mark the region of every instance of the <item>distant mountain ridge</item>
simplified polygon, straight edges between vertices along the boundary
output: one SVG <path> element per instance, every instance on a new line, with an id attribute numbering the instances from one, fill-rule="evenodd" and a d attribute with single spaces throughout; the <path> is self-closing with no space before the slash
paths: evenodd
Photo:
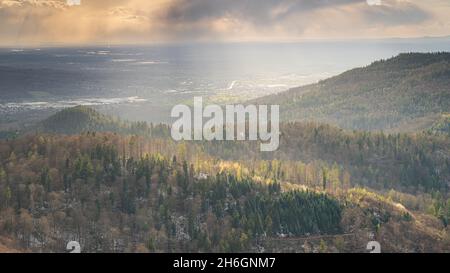
<path id="1" fill-rule="evenodd" d="M 128 134 L 146 136 L 166 136 L 168 131 L 167 127 L 163 125 L 158 125 L 154 126 L 145 122 L 136 122 L 124 121 L 101 113 L 89 107 L 83 106 L 76 106 L 78 107 L 68 108 L 60 111 L 39 123 L 34 130 L 45 133 L 74 135 L 86 132 L 112 132 L 120 134 Z"/>
<path id="2" fill-rule="evenodd" d="M 432 125 L 443 113 L 450 112 L 450 53 L 442 52 L 438 53 L 405 53 L 387 60 L 377 61 L 366 67 L 353 69 L 335 77 L 314 84 L 292 89 L 282 93 L 261 98 L 255 101 L 259 104 L 280 104 L 283 121 L 300 121 L 311 120 L 334 124 L 346 129 L 371 130 L 418 131 L 429 129 Z"/>
<path id="3" fill-rule="evenodd" d="M 41 122 L 40 127 L 44 132 L 60 133 L 65 134 L 77 134 L 86 131 L 118 131 L 123 126 L 121 122 L 98 112 L 91 108 L 83 106 L 76 106 L 78 107 L 68 108 L 63 110 L 53 115 Z"/>

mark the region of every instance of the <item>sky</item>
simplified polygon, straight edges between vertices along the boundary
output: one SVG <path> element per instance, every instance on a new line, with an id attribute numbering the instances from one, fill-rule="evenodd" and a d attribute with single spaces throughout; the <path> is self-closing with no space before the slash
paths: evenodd
<path id="1" fill-rule="evenodd" d="M 372 38 L 443 36 L 450 35 L 450 0 L 265 0 L 0 0 L 0 45 L 95 44 L 138 44 L 142 43 L 191 42 L 301 41 L 315 39 L 331 39 L 336 40 Z"/>

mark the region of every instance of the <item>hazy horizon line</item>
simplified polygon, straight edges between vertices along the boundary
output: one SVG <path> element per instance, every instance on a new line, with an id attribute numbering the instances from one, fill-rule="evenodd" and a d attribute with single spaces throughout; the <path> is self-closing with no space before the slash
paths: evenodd
<path id="1" fill-rule="evenodd" d="M 0 44 L 0 48 L 4 49 L 27 48 L 33 49 L 42 48 L 68 48 L 81 47 L 79 48 L 88 47 L 111 47 L 134 46 L 165 46 L 163 45 L 172 46 L 187 45 L 228 44 L 290 44 L 313 43 L 321 42 L 326 43 L 353 42 L 378 41 L 389 41 L 416 40 L 450 39 L 450 33 L 449 35 L 437 36 L 422 36 L 400 37 L 388 37 L 382 38 L 378 37 L 368 38 L 369 37 L 359 38 L 352 37 L 346 38 L 307 38 L 288 40 L 275 40 L 267 41 L 269 40 L 227 41 L 222 40 L 212 41 L 172 41 L 150 42 L 124 42 L 116 43 L 112 42 L 106 43 L 99 42 L 89 43 L 54 43 L 32 44 L 27 45 L 19 44 Z"/>

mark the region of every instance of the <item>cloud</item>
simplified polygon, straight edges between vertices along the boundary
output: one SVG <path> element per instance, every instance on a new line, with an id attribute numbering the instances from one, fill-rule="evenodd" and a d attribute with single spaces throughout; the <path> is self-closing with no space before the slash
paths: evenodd
<path id="1" fill-rule="evenodd" d="M 382 5 L 382 0 L 367 0 L 367 4 L 370 6 Z"/>
<path id="2" fill-rule="evenodd" d="M 34 9 L 32 8 L 38 9 L 42 8 L 47 9 L 64 9 L 67 5 L 67 3 L 63 1 L 59 0 L 3 0 L 5 1 L 0 1 L 0 8 L 5 9 L 9 8 L 18 9 Z"/>
<path id="3" fill-rule="evenodd" d="M 222 18 L 233 18 L 254 24 L 261 25 L 272 24 L 282 22 L 288 18 L 295 18 L 301 21 L 301 17 L 317 11 L 335 9 L 344 6 L 354 6 L 353 13 L 361 13 L 369 22 L 383 22 L 390 24 L 419 23 L 429 18 L 429 14 L 417 6 L 407 1 L 387 0 L 383 1 L 379 0 L 367 2 L 367 0 L 337 0 L 333 1 L 325 0 L 176 0 L 165 14 L 165 20 L 170 23 L 177 23 L 210 22 Z"/>
<path id="4" fill-rule="evenodd" d="M 170 22 L 191 22 L 206 21 L 224 17 L 231 17 L 259 24 L 268 24 L 280 21 L 291 15 L 298 15 L 319 9 L 361 2 L 363 0 L 337 0 L 333 1 L 323 0 L 179 0 L 174 2 L 166 14 L 166 20 Z"/>
<path id="5" fill-rule="evenodd" d="M 420 27 L 423 35 L 427 35 L 427 22 L 441 20 L 440 24 L 434 24 L 433 33 L 445 33 L 449 29 L 444 29 L 450 21 L 445 15 L 435 19 L 436 13 L 433 9 L 433 5 L 424 5 L 418 0 L 369 0 L 377 5 L 369 5 L 367 0 L 150 0 L 83 0 L 80 5 L 69 5 L 67 0 L 0 0 L 0 44 L 15 43 L 27 44 L 52 43 L 127 43 L 160 41 L 235 40 L 272 40 L 305 38 L 352 37 L 367 33 L 375 37 L 381 37 L 386 34 L 399 36 L 403 33 L 394 31 L 401 25 L 401 32 L 408 33 Z M 438 3 L 442 0 L 429 0 Z"/>
<path id="6" fill-rule="evenodd" d="M 387 25 L 401 25 L 418 24 L 432 18 L 432 15 L 418 6 L 413 4 L 409 2 L 403 1 L 385 0 L 378 5 L 373 5 L 369 7 L 365 7 L 362 11 L 365 18 L 368 23 Z"/>
<path id="7" fill-rule="evenodd" d="M 81 0 L 68 0 L 66 1 L 67 5 L 72 6 L 81 5 Z"/>
<path id="8" fill-rule="evenodd" d="M 279 37 L 296 37 L 300 37 L 307 33 L 315 34 L 314 37 L 321 37 L 320 31 L 328 34 L 328 29 L 332 29 L 344 36 L 351 36 L 353 31 L 375 26 L 394 27 L 400 25 L 417 25 L 433 17 L 420 7 L 410 2 L 397 0 L 380 0 L 368 2 L 364 0 L 337 0 L 333 1 L 327 0 L 175 0 L 166 12 L 162 13 L 162 20 L 176 33 L 177 26 L 182 26 L 185 32 L 187 27 L 192 32 L 197 32 L 206 35 L 217 34 L 215 26 L 222 22 L 221 31 L 225 34 L 241 33 L 243 37 L 247 32 Z M 338 30 L 337 26 L 342 26 Z"/>

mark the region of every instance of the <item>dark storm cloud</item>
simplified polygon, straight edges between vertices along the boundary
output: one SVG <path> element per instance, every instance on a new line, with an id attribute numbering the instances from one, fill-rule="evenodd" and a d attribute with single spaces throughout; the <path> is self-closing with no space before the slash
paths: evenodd
<path id="1" fill-rule="evenodd" d="M 291 15 L 300 14 L 319 9 L 332 7 L 349 4 L 365 2 L 365 0 L 272 0 L 178 0 L 173 2 L 172 6 L 165 14 L 165 19 L 169 22 L 195 22 L 218 18 L 225 16 L 231 16 L 243 20 L 262 24 L 267 23 L 272 23 L 283 19 Z"/>
<path id="2" fill-rule="evenodd" d="M 348 27 L 361 28 L 374 26 L 393 27 L 400 25 L 414 25 L 419 24 L 433 17 L 418 6 L 410 2 L 398 0 L 383 0 L 377 5 L 369 5 L 366 0 L 174 0 L 166 10 L 160 13 L 161 19 L 165 24 L 167 32 L 177 37 L 214 37 L 216 30 L 209 26 L 218 20 L 225 18 L 232 19 L 242 25 L 253 28 L 255 32 L 266 33 L 273 29 L 292 34 L 293 36 L 302 35 L 313 25 L 319 26 L 322 20 L 329 26 L 334 26 L 331 18 L 339 18 L 335 25 L 344 24 Z M 341 32 L 351 32 L 351 29 L 342 29 Z"/>

